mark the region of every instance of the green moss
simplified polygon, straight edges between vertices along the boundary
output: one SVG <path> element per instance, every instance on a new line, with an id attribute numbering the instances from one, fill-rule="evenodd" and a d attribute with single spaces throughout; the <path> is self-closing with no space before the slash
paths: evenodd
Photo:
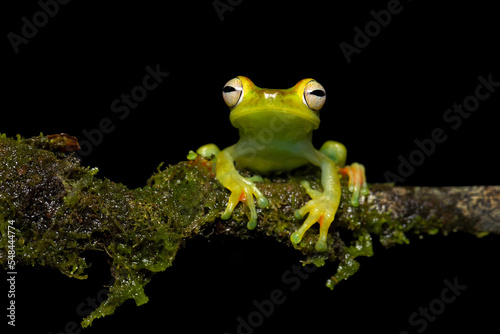
<path id="1" fill-rule="evenodd" d="M 131 191 L 124 186 L 105 179 L 95 178 L 98 170 L 81 167 L 76 159 L 67 154 L 49 151 L 51 142 L 42 136 L 25 140 L 19 137 L 16 141 L 0 136 L 0 226 L 1 240 L 6 240 L 6 228 L 8 221 L 13 221 L 16 228 L 20 230 L 20 237 L 15 254 L 23 254 L 20 262 L 34 266 L 49 266 L 59 270 L 67 276 L 83 279 L 87 276 L 83 273 L 88 266 L 83 255 L 84 251 L 97 250 L 106 252 L 112 261 L 111 271 L 116 280 L 108 299 L 102 306 L 87 318 L 84 324 L 89 325 L 93 319 L 110 313 L 127 299 L 133 298 L 138 305 L 148 301 L 142 288 L 150 279 L 151 273 L 164 270 L 171 265 L 183 237 L 187 234 L 185 225 L 177 226 L 167 215 L 169 210 L 163 210 L 162 198 L 168 197 L 168 192 L 147 187 Z M 1 242 L 0 261 L 5 267 L 7 256 L 7 244 Z M 43 145 L 44 150 L 36 148 Z"/>

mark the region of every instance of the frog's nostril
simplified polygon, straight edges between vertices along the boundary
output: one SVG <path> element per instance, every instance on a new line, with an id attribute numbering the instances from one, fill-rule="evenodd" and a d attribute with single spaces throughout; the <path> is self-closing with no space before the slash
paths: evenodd
<path id="1" fill-rule="evenodd" d="M 277 97 L 278 93 L 279 92 L 264 92 L 264 95 L 265 99 L 275 99 Z"/>

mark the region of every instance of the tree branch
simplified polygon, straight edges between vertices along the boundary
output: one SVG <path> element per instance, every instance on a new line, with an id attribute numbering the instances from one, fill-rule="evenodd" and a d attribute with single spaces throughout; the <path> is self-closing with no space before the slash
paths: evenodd
<path id="1" fill-rule="evenodd" d="M 115 280 L 107 300 L 81 323 L 84 327 L 90 325 L 94 319 L 110 314 L 127 299 L 134 299 L 139 306 L 148 300 L 143 288 L 154 274 L 169 267 L 183 241 L 196 235 L 224 234 L 243 238 L 269 236 L 292 247 L 289 237 L 303 223 L 294 219 L 294 211 L 310 199 L 300 184 L 300 180 L 307 179 L 313 187 L 320 189 L 320 171 L 312 166 L 288 174 L 274 175 L 258 185 L 271 204 L 267 208 L 258 210 L 259 219 L 257 229 L 250 231 L 246 228 L 249 213 L 245 206 L 239 204 L 228 221 L 219 219 L 227 203 L 228 191 L 218 183 L 212 170 L 212 162 L 200 157 L 160 170 L 150 178 L 147 186 L 132 190 L 123 185 L 95 177 L 98 170 L 80 166 L 79 161 L 69 151 L 78 149 L 76 138 L 66 135 L 41 136 L 28 139 L 10 139 L 0 134 L 0 263 L 8 269 L 9 251 L 13 245 L 7 236 L 10 224 L 18 230 L 15 246 L 16 261 L 27 265 L 50 266 L 71 277 L 83 279 L 88 266 L 83 255 L 88 251 L 101 251 L 109 257 L 111 272 Z M 305 255 L 305 263 L 313 263 L 319 266 L 328 261 L 339 261 L 337 272 L 326 284 L 332 289 L 339 281 L 352 275 L 358 268 L 356 256 L 372 256 L 371 238 L 376 235 L 385 247 L 408 242 L 407 233 L 430 234 L 460 231 L 481 236 L 488 233 L 500 234 L 500 186 L 430 188 L 426 187 L 401 187 L 388 184 L 374 184 L 370 186 L 370 195 L 361 198 L 359 207 L 352 207 L 346 184 L 343 179 L 342 200 L 328 239 L 329 249 L 319 254 L 314 248 L 318 233 L 317 229 L 311 228 L 296 248 Z"/>

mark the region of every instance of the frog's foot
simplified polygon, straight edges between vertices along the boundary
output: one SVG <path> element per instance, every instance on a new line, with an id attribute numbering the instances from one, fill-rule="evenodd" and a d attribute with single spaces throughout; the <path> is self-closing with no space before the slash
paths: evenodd
<path id="1" fill-rule="evenodd" d="M 256 176 L 250 178 L 244 177 L 237 173 L 224 176 L 224 184 L 231 192 L 226 209 L 221 217 L 224 221 L 225 220 L 230 218 L 235 207 L 240 201 L 246 203 L 250 210 L 251 217 L 247 225 L 248 230 L 254 229 L 257 225 L 257 214 L 254 199 L 254 195 L 257 200 L 257 205 L 261 208 L 267 207 L 269 203 L 267 199 L 256 186 L 253 182 L 256 181 L 262 181 L 262 177 Z"/>
<path id="2" fill-rule="evenodd" d="M 309 182 L 304 181 L 300 184 L 305 188 L 307 193 L 311 196 L 311 200 L 299 209 L 295 211 L 295 217 L 299 219 L 303 218 L 308 212 L 308 215 L 305 221 L 299 229 L 291 235 L 291 240 L 293 244 L 298 244 L 302 239 L 305 233 L 311 226 L 317 222 L 320 224 L 320 231 L 319 238 L 315 246 L 315 247 L 318 252 L 324 252 L 327 248 L 327 240 L 328 230 L 334 218 L 338 205 L 333 196 L 318 191 L 311 188 Z"/>
<path id="3" fill-rule="evenodd" d="M 339 169 L 343 176 L 347 175 L 349 179 L 348 184 L 348 188 L 352 193 L 351 200 L 351 204 L 356 207 L 359 205 L 359 199 L 360 195 L 369 195 L 369 190 L 366 181 L 365 170 L 364 166 L 358 163 L 354 163 L 350 165 Z"/>

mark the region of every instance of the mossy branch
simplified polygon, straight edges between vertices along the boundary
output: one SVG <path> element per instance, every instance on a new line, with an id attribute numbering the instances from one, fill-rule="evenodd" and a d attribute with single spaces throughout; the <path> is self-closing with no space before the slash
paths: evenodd
<path id="1" fill-rule="evenodd" d="M 8 270 L 9 249 L 15 248 L 16 262 L 27 265 L 53 267 L 68 276 L 83 279 L 88 266 L 83 255 L 85 251 L 102 251 L 110 260 L 112 274 L 115 280 L 107 300 L 81 323 L 84 327 L 90 325 L 94 319 L 110 314 L 127 299 L 134 299 L 138 306 L 148 301 L 144 288 L 154 274 L 169 267 L 183 241 L 196 235 L 224 234 L 243 238 L 269 236 L 292 247 L 289 237 L 302 223 L 294 218 L 293 212 L 310 199 L 300 184 L 306 178 L 314 187 L 320 188 L 320 171 L 312 167 L 300 169 L 292 173 L 272 176 L 258 185 L 269 201 L 269 207 L 258 211 L 259 219 L 257 229 L 249 231 L 246 227 L 249 212 L 240 204 L 228 221 L 219 219 L 226 206 L 228 193 L 215 179 L 210 161 L 200 157 L 160 170 L 150 178 L 147 186 L 132 190 L 121 184 L 96 177 L 97 169 L 80 166 L 78 159 L 68 152 L 79 148 L 76 139 L 67 135 L 40 136 L 28 139 L 12 139 L 0 134 L 0 263 Z M 329 249 L 321 254 L 314 250 L 318 230 L 311 229 L 296 248 L 305 255 L 304 263 L 313 263 L 319 266 L 328 261 L 339 261 L 338 271 L 327 283 L 330 288 L 356 271 L 359 265 L 354 258 L 373 255 L 371 239 L 375 235 L 385 247 L 408 242 L 406 233 L 430 234 L 462 231 L 480 236 L 489 233 L 500 234 L 500 186 L 428 188 L 424 187 L 401 187 L 388 184 L 374 184 L 370 186 L 370 194 L 361 198 L 359 207 L 350 205 L 350 195 L 344 182 L 341 204 L 328 238 Z M 18 232 L 14 244 L 8 236 L 9 226 L 14 226 Z"/>

